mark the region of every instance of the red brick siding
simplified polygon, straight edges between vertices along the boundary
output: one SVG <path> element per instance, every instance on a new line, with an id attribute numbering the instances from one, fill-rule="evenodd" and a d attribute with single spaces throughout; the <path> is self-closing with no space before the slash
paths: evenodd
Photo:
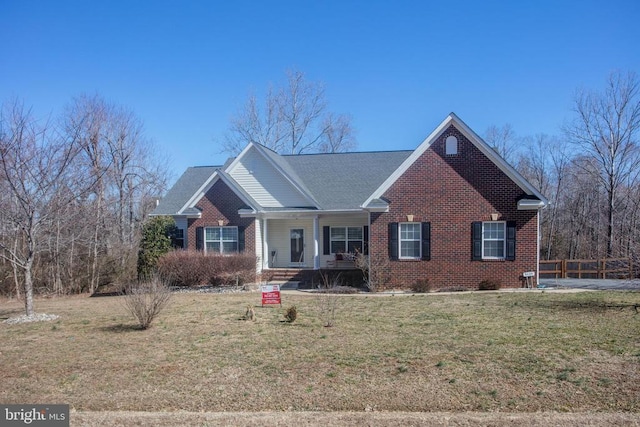
<path id="1" fill-rule="evenodd" d="M 245 233 L 245 252 L 251 253 L 255 253 L 255 227 L 253 218 L 241 218 L 238 213 L 238 210 L 247 206 L 228 186 L 221 181 L 217 181 L 209 190 L 202 199 L 195 204 L 201 211 L 201 218 L 188 220 L 188 249 L 192 250 L 196 250 L 196 228 L 200 227 L 219 226 L 219 221 L 222 220 L 225 226 L 235 226 L 244 227 Z"/>
<path id="2" fill-rule="evenodd" d="M 407 222 L 407 215 L 414 215 L 414 222 L 431 222 L 431 261 L 396 260 L 390 261 L 391 287 L 408 287 L 419 279 L 428 279 L 436 288 L 463 287 L 473 289 L 484 279 L 499 279 L 504 287 L 521 287 L 520 275 L 525 271 L 536 270 L 537 254 L 537 211 L 517 211 L 517 201 L 525 193 L 455 128 L 451 125 L 432 145 L 384 194 L 390 205 L 390 212 L 372 215 L 370 253 L 388 253 L 387 240 L 389 222 Z M 490 221 L 492 213 L 499 213 L 499 220 L 516 221 L 516 261 L 472 261 L 471 229 L 473 221 Z M 445 140 L 450 134 L 458 138 L 458 155 L 445 156 Z"/>

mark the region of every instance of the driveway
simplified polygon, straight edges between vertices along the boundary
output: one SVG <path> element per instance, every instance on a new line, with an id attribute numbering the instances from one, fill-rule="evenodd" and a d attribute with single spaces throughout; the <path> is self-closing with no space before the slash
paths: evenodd
<path id="1" fill-rule="evenodd" d="M 539 282 L 540 283 L 539 288 L 563 288 L 578 289 L 601 290 L 623 290 L 640 291 L 640 279 L 621 280 L 619 279 L 568 279 L 540 279 Z"/>

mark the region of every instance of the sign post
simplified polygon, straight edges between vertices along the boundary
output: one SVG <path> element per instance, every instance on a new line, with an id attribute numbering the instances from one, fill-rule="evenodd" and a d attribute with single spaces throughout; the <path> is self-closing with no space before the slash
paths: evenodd
<path id="1" fill-rule="evenodd" d="M 526 288 L 534 288 L 533 283 L 535 276 L 535 272 L 533 271 L 527 271 L 522 274 L 525 280 L 525 284 Z"/>
<path id="2" fill-rule="evenodd" d="M 262 297 L 262 306 L 272 304 L 277 304 L 281 305 L 280 285 L 261 285 Z"/>

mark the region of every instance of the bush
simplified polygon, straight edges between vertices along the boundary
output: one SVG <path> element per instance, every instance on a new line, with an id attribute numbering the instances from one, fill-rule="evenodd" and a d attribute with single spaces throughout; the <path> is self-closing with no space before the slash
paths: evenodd
<path id="1" fill-rule="evenodd" d="M 149 277 L 155 271 L 159 258 L 168 252 L 172 249 L 172 242 L 171 237 L 175 234 L 177 229 L 173 218 L 168 216 L 160 216 L 149 219 L 143 226 L 142 233 L 142 238 L 138 255 L 137 270 L 139 278 Z"/>
<path id="2" fill-rule="evenodd" d="M 486 280 L 482 280 L 479 284 L 479 290 L 499 290 L 501 287 L 501 283 L 499 280 L 495 279 L 484 279 Z"/>
<path id="3" fill-rule="evenodd" d="M 155 318 L 169 302 L 171 295 L 170 289 L 166 282 L 156 275 L 150 278 L 126 286 L 123 291 L 124 297 L 124 304 L 127 311 L 135 317 L 141 329 L 147 329 Z"/>
<path id="4" fill-rule="evenodd" d="M 429 279 L 419 279 L 411 286 L 411 290 L 416 293 L 427 293 L 432 291 L 433 287 L 430 282 Z"/>
<path id="5" fill-rule="evenodd" d="M 255 280 L 255 273 L 257 258 L 253 255 L 241 253 L 228 255 L 214 254 L 208 254 L 198 251 L 173 251 L 161 257 L 158 261 L 158 272 L 165 277 L 174 285 L 191 287 L 209 284 L 219 286 L 240 285 Z"/>
<path id="6" fill-rule="evenodd" d="M 286 311 L 284 316 L 286 321 L 290 323 L 293 323 L 297 318 L 297 310 L 296 306 L 290 306 Z"/>

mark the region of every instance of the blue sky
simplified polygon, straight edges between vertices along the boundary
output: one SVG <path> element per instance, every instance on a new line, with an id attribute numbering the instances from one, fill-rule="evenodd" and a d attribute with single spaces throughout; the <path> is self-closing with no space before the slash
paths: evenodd
<path id="1" fill-rule="evenodd" d="M 231 116 L 242 106 L 250 92 L 262 93 L 269 83 L 283 83 L 286 69 L 302 70 L 310 81 L 324 81 L 330 111 L 352 115 L 359 151 L 415 148 L 452 110 L 481 136 L 490 125 L 511 124 L 518 135 L 558 134 L 561 123 L 570 117 L 573 92 L 579 87 L 601 89 L 608 74 L 616 69 L 640 72 L 640 3 L 636 0 L 584 1 L 299 1 L 66 1 L 0 0 L 0 102 L 19 97 L 41 117 L 60 113 L 75 95 L 99 93 L 109 101 L 130 107 L 145 123 L 146 134 L 168 158 L 175 179 L 187 166 L 222 164 L 226 158 L 214 141 L 225 133 Z"/>

